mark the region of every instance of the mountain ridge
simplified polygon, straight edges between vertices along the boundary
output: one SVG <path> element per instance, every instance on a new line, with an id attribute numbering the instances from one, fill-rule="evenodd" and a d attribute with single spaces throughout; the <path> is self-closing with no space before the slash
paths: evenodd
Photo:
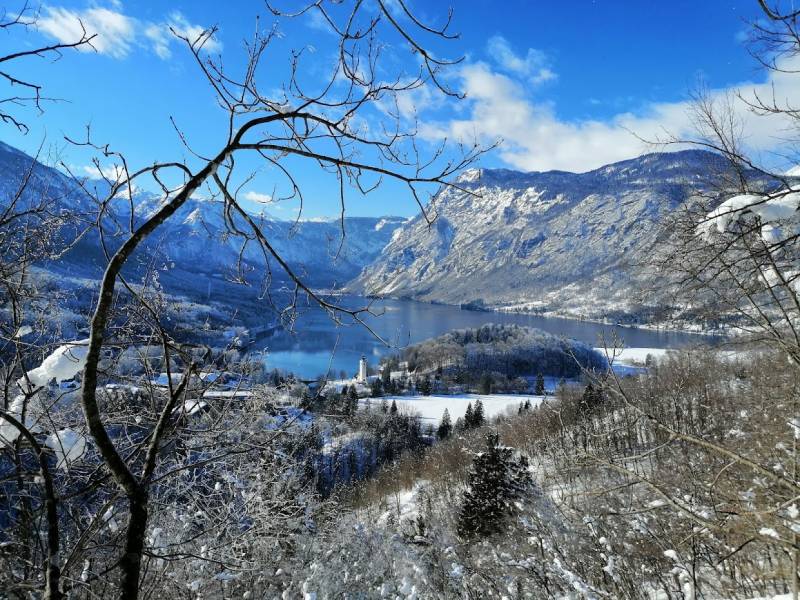
<path id="1" fill-rule="evenodd" d="M 728 161 L 716 153 L 695 149 L 664 153 L 650 153 L 579 174 L 565 171 L 522 172 L 505 169 L 474 169 L 462 173 L 458 180 L 459 188 L 445 188 L 427 208 L 435 218 L 430 226 L 421 215 L 401 226 L 373 264 L 366 267 L 347 287 L 362 294 L 453 304 L 571 313 L 594 318 L 605 318 L 611 312 L 630 310 L 643 284 L 634 265 L 644 259 L 660 234 L 667 216 L 688 202 L 696 190 L 729 173 Z M 587 302 L 575 303 L 570 295 L 584 295 Z M 599 284 L 609 289 L 597 294 Z"/>
<path id="2" fill-rule="evenodd" d="M 342 220 L 285 220 L 252 212 L 251 216 L 259 221 L 273 246 L 295 271 L 308 277 L 311 284 L 326 287 L 339 287 L 357 275 L 363 266 L 376 257 L 405 218 L 393 216 L 367 217 L 346 217 Z M 253 274 L 270 266 L 277 276 L 280 272 L 275 263 L 270 265 L 257 245 L 249 241 L 242 250 L 242 241 L 231 234 L 227 226 L 222 201 L 192 197 L 143 244 L 136 254 L 141 258 L 145 252 L 150 256 L 140 263 L 157 264 L 164 272 L 164 281 L 168 282 L 172 274 L 185 283 L 192 274 L 233 276 L 241 256 L 246 272 Z M 0 141 L 0 207 L 11 201 L 29 170 L 32 174 L 20 201 L 30 205 L 42 199 L 48 202 L 50 212 L 60 213 L 78 212 L 89 217 L 96 215 L 97 206 L 81 186 L 97 192 L 100 198 L 108 184 L 103 180 L 87 178 L 79 182 L 58 170 L 5 143 Z M 46 262 L 45 269 L 69 276 L 99 278 L 105 267 L 106 258 L 102 251 L 97 231 L 91 231 L 58 261 Z M 127 198 L 110 202 L 103 221 L 106 240 L 112 249 L 126 235 L 119 223 L 127 223 L 130 213 Z M 144 191 L 134 191 L 134 223 L 140 223 L 164 201 L 160 196 Z M 236 222 L 240 229 L 245 224 Z"/>

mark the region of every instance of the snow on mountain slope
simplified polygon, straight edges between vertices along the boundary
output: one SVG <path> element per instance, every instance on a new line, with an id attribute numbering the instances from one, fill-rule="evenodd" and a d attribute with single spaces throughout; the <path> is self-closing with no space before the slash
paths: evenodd
<path id="1" fill-rule="evenodd" d="M 351 289 L 365 293 L 457 304 L 471 303 L 499 306 L 541 302 L 552 305 L 567 302 L 561 293 L 568 285 L 573 291 L 611 293 L 611 289 L 593 290 L 595 283 L 628 289 L 635 269 L 631 265 L 642 259 L 659 234 L 665 217 L 688 200 L 693 189 L 726 170 L 723 158 L 709 152 L 694 150 L 678 152 L 650 154 L 581 174 L 555 171 L 524 173 L 501 169 L 472 169 L 462 174 L 458 182 L 472 194 L 447 188 L 434 201 L 435 220 L 430 227 L 420 215 L 398 230 L 377 260 L 350 284 Z"/>
<path id="2" fill-rule="evenodd" d="M 398 217 L 346 217 L 343 224 L 338 220 L 307 220 L 298 222 L 253 216 L 271 245 L 294 270 L 315 285 L 340 287 L 359 273 L 362 268 L 377 257 L 394 232 L 406 220 Z M 205 272 L 229 272 L 234 268 L 243 243 L 243 238 L 232 235 L 224 220 L 222 202 L 192 199 L 158 230 L 154 240 L 163 256 L 178 264 L 191 265 L 194 270 Z M 245 246 L 242 258 L 251 267 L 264 267 L 265 255 L 256 241 L 250 241 Z M 236 229 L 248 231 L 247 225 L 242 218 L 234 218 Z M 270 260 L 275 276 L 280 278 L 280 269 L 274 261 Z"/>
<path id="3" fill-rule="evenodd" d="M 313 285 L 327 286 L 340 285 L 356 276 L 365 265 L 373 261 L 405 219 L 394 217 L 369 218 L 351 217 L 344 218 L 344 239 L 342 239 L 342 224 L 339 220 L 288 222 L 266 215 L 256 216 L 268 240 L 297 273 L 306 276 Z M 173 217 L 163 224 L 138 252 L 142 265 L 170 266 L 161 278 L 166 284 L 171 276 L 184 282 L 192 280 L 191 274 L 228 275 L 235 268 L 242 242 L 227 230 L 221 202 L 191 198 Z M 32 174 L 18 208 L 45 198 L 51 214 L 84 214 L 84 223 L 94 221 L 96 205 L 74 180 L 57 170 L 40 163 L 19 150 L 0 142 L 0 208 L 11 202 L 29 170 Z M 76 276 L 99 277 L 105 264 L 97 232 L 93 231 L 82 238 L 79 244 L 57 262 L 46 267 Z M 112 248 L 119 244 L 125 233 L 119 229 L 127 223 L 130 210 L 127 199 L 120 197 L 112 202 L 108 217 L 103 220 L 107 243 Z M 156 210 L 162 201 L 160 197 L 146 192 L 136 192 L 133 199 L 136 224 Z M 248 268 L 262 272 L 265 263 L 263 254 L 252 240 L 246 246 L 243 258 Z M 101 190 L 109 186 L 103 181 L 88 180 L 82 183 L 90 189 Z M 273 269 L 275 277 L 280 278 L 280 269 Z M 245 229 L 243 221 L 236 220 L 240 229 Z"/>
<path id="4" fill-rule="evenodd" d="M 24 153 L 0 141 L 0 206 L 5 206 L 14 199 L 22 188 L 22 194 L 19 200 L 22 206 L 29 205 L 36 201 L 45 200 L 52 208 L 52 213 L 56 214 L 62 209 L 76 210 L 83 212 L 90 210 L 91 206 L 85 194 L 80 193 L 76 186 L 57 170 L 46 166 Z M 20 185 L 30 175 L 26 186 Z"/>

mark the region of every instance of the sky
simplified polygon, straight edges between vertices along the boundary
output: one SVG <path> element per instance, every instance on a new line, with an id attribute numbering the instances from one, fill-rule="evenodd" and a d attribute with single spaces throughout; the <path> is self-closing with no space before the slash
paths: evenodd
<path id="1" fill-rule="evenodd" d="M 667 2 L 490 0 L 412 1 L 408 4 L 427 22 L 440 23 L 451 5 L 457 39 L 435 46 L 436 53 L 465 59 L 445 73 L 447 84 L 467 95 L 463 100 L 440 96 L 435 90 L 416 91 L 405 100 L 404 109 L 418 118 L 420 146 L 429 151 L 442 140 L 477 139 L 486 145 L 501 139 L 498 149 L 482 158 L 478 166 L 531 170 L 586 171 L 654 149 L 641 141 L 693 133 L 688 98 L 700 82 L 717 98 L 741 90 L 777 90 L 779 97 L 797 98 L 800 87 L 789 78 L 763 73 L 744 45 L 750 22 L 760 17 L 756 0 L 674 0 Z M 212 154 L 225 137 L 224 121 L 210 89 L 183 44 L 171 34 L 170 29 L 193 36 L 212 24 L 220 28 L 205 50 L 234 69 L 243 63 L 243 44 L 257 25 L 267 30 L 274 21 L 261 2 L 91 0 L 56 0 L 40 4 L 37 26 L 0 35 L 0 54 L 57 40 L 69 41 L 79 34 L 81 21 L 96 38 L 92 52 L 66 52 L 60 60 L 30 59 L 16 66 L 18 72 L 45 85 L 44 94 L 60 101 L 45 104 L 44 114 L 28 114 L 30 129 L 25 135 L 8 126 L 0 127 L 0 139 L 33 154 L 42 144 L 78 175 L 97 175 L 89 154 L 63 141 L 85 138 L 88 125 L 93 139 L 124 153 L 131 165 L 140 166 L 159 161 L 192 160 L 172 123 L 176 123 L 193 148 Z M 313 17 L 278 23 L 279 36 L 262 62 L 261 89 L 278 89 L 287 76 L 289 51 L 305 48 L 301 77 L 310 82 L 320 78 L 335 41 Z M 243 180 L 241 194 L 251 208 L 262 208 L 283 219 L 297 216 L 298 201 L 279 201 L 284 184 L 275 169 L 250 161 L 253 179 Z M 337 184 L 313 164 L 297 160 L 288 164 L 306 189 L 303 218 L 331 218 L 340 210 Z M 414 215 L 419 209 L 402 187 L 390 184 L 371 195 L 349 194 L 346 213 L 350 216 Z M 770 153 L 782 140 L 782 124 L 756 118 L 739 107 L 749 146 L 756 153 Z M 399 39 L 387 39 L 390 68 L 412 71 L 415 63 Z M 114 160 L 102 158 L 100 167 L 112 170 Z M 374 127 L 380 120 L 379 110 L 371 115 Z M 14 1 L 6 0 L 6 10 L 15 10 Z M 299 6 L 287 0 L 281 7 Z"/>

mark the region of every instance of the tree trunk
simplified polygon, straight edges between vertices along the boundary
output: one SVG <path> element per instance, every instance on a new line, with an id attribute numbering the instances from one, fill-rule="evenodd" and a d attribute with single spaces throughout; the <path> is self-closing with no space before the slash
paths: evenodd
<path id="1" fill-rule="evenodd" d="M 122 572 L 120 587 L 120 600 L 134 600 L 138 598 L 142 556 L 148 517 L 148 493 L 142 489 L 139 492 L 128 497 L 130 514 L 126 538 L 125 552 L 120 561 L 120 568 Z"/>

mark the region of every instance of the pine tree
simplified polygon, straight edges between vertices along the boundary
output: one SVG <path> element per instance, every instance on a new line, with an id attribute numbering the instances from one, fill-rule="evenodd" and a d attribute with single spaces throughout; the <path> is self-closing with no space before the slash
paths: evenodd
<path id="1" fill-rule="evenodd" d="M 464 423 L 465 429 L 469 429 L 474 427 L 474 414 L 472 404 L 473 403 L 469 402 L 465 414 L 464 419 Z"/>
<path id="2" fill-rule="evenodd" d="M 542 373 L 539 373 L 537 376 L 535 386 L 535 394 L 541 396 L 545 395 L 545 390 L 544 379 Z"/>
<path id="3" fill-rule="evenodd" d="M 398 408 L 395 400 L 393 398 L 390 409 L 390 414 L 395 416 L 398 412 Z"/>
<path id="4" fill-rule="evenodd" d="M 450 415 L 448 409 L 445 408 L 438 428 L 437 435 L 440 440 L 444 440 L 450 436 L 452 431 L 452 427 Z"/>
<path id="5" fill-rule="evenodd" d="M 431 382 L 429 376 L 427 375 L 419 382 L 418 388 L 421 394 L 426 396 L 431 394 L 432 387 Z"/>
<path id="6" fill-rule="evenodd" d="M 351 451 L 348 455 L 348 476 L 350 481 L 351 481 L 357 478 L 359 474 L 358 471 L 358 463 L 357 458 L 355 453 Z"/>
<path id="7" fill-rule="evenodd" d="M 356 413 L 358 405 L 358 394 L 355 385 L 351 385 L 349 389 L 345 401 L 345 415 L 352 416 Z"/>
<path id="8" fill-rule="evenodd" d="M 529 472 L 527 460 L 523 457 L 515 458 L 513 449 L 499 445 L 499 436 L 495 433 L 489 433 L 486 438 L 487 444 L 486 451 L 476 454 L 469 476 L 469 483 L 459 515 L 457 527 L 459 535 L 464 538 L 489 535 L 502 532 L 507 521 L 518 509 L 517 502 L 534 493 L 533 482 Z"/>
<path id="9" fill-rule="evenodd" d="M 478 393 L 483 394 L 491 394 L 493 381 L 491 376 L 488 372 L 484 372 L 481 376 L 478 386 Z"/>
<path id="10" fill-rule="evenodd" d="M 387 401 L 384 397 L 381 401 L 381 403 L 380 408 L 381 412 L 385 414 L 388 413 L 388 403 Z"/>
<path id="11" fill-rule="evenodd" d="M 473 413 L 473 427 L 480 427 L 484 425 L 485 421 L 484 410 L 482 402 L 479 398 L 476 402 L 475 407 Z"/>
<path id="12" fill-rule="evenodd" d="M 371 382 L 371 393 L 372 397 L 380 397 L 383 393 L 383 387 L 381 379 L 375 379 Z"/>
<path id="13" fill-rule="evenodd" d="M 580 408 L 582 412 L 587 412 L 600 403 L 600 395 L 598 390 L 596 390 L 591 381 L 584 390 L 580 404 Z"/>

